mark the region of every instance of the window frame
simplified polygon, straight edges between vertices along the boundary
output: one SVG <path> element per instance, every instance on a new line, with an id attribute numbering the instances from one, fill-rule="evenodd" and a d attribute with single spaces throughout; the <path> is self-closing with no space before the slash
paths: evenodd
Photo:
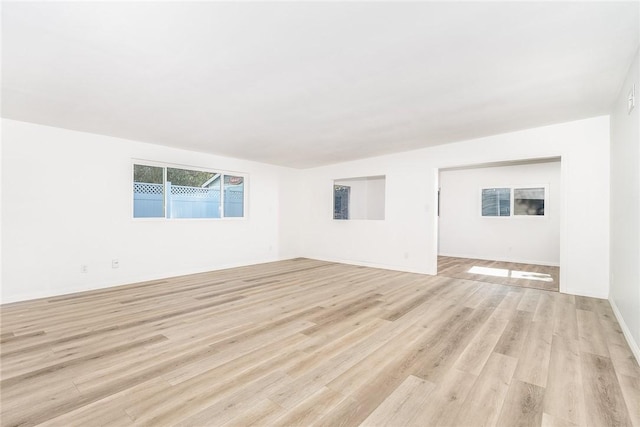
<path id="1" fill-rule="evenodd" d="M 537 218 L 540 220 L 549 217 L 549 183 L 545 184 L 509 185 L 497 185 L 493 186 L 489 185 L 485 186 L 481 186 L 478 192 L 479 198 L 477 205 L 479 207 L 478 211 L 481 218 L 501 218 L 505 219 L 510 218 L 515 218 L 519 219 L 524 218 Z M 515 190 L 528 189 L 532 189 L 535 188 L 544 188 L 544 214 L 540 215 L 521 215 L 523 214 L 516 215 L 514 210 L 515 204 Z M 510 189 L 510 215 L 497 216 L 488 216 L 482 215 L 482 200 L 483 190 L 490 189 L 496 189 L 499 188 L 506 188 Z"/>
<path id="2" fill-rule="evenodd" d="M 249 174 L 247 173 L 182 164 L 132 158 L 130 165 L 129 185 L 130 189 L 129 198 L 131 219 L 135 221 L 213 221 L 243 221 L 249 218 L 248 200 Z M 167 168 L 183 169 L 211 173 L 219 173 L 221 181 L 220 185 L 221 189 L 219 211 L 220 209 L 220 217 L 180 218 L 175 218 L 167 217 L 167 194 L 163 190 L 163 203 L 164 217 L 134 217 L 134 175 L 135 165 L 158 167 L 163 167 L 163 185 L 166 189 L 167 175 Z M 230 217 L 224 216 L 224 180 L 225 176 L 243 177 L 243 216 L 239 217 Z"/>

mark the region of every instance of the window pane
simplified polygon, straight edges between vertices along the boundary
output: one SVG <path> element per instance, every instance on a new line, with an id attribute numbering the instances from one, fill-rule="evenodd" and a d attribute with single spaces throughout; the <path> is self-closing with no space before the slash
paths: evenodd
<path id="1" fill-rule="evenodd" d="M 173 168 L 167 168 L 167 218 L 220 218 L 220 179 L 221 175 L 218 173 L 202 171 Z"/>
<path id="2" fill-rule="evenodd" d="M 342 219 L 344 220 L 349 219 L 349 206 L 350 192 L 351 188 L 349 186 L 339 185 L 334 185 L 334 219 Z"/>
<path id="3" fill-rule="evenodd" d="M 163 168 L 159 167 L 143 165 L 134 165 L 134 218 L 143 218 L 164 217 L 164 196 L 163 173 Z"/>
<path id="4" fill-rule="evenodd" d="M 224 217 L 244 217 L 244 181 L 243 177 L 226 175 L 224 177 Z"/>
<path id="5" fill-rule="evenodd" d="M 514 189 L 514 215 L 544 215 L 545 201 L 545 188 L 541 187 L 536 188 L 518 188 Z"/>
<path id="6" fill-rule="evenodd" d="M 134 165 L 134 217 L 195 218 L 244 217 L 244 197 L 245 191 L 244 178 L 240 176 L 225 175 L 221 172 L 215 172 L 192 169 L 158 166 Z M 224 203 L 224 213 L 222 208 Z"/>
<path id="7" fill-rule="evenodd" d="M 511 193 L 510 188 L 489 188 L 487 189 L 482 189 L 482 216 L 510 216 L 510 201 Z"/>

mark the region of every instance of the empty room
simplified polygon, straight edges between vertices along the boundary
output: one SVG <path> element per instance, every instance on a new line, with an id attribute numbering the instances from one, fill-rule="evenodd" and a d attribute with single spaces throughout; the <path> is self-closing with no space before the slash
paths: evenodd
<path id="1" fill-rule="evenodd" d="M 639 2 L 194 2 L 164 1 L 62 2 L 2 1 L 1 15 L 0 426 L 13 426 L 640 426 L 640 243 Z"/>

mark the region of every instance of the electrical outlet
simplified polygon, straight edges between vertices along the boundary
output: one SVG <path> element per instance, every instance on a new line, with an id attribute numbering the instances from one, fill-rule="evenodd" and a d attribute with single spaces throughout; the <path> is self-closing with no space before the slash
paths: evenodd
<path id="1" fill-rule="evenodd" d="M 112 268 L 115 269 L 119 268 L 119 260 L 117 259 L 113 259 L 112 262 Z"/>
<path id="2" fill-rule="evenodd" d="M 80 267 L 80 272 L 84 274 L 88 273 L 88 265 L 84 264 L 83 263 Z"/>

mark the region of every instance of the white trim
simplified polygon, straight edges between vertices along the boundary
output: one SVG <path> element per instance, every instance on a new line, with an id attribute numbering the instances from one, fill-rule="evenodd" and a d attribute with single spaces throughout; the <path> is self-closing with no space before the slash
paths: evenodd
<path id="1" fill-rule="evenodd" d="M 247 173 L 238 171 L 234 171 L 223 169 L 216 169 L 208 167 L 194 165 L 190 165 L 178 163 L 174 163 L 165 161 L 158 161 L 139 158 L 131 158 L 132 164 L 136 164 L 143 165 L 161 167 L 169 167 L 179 169 L 186 169 L 206 172 L 215 173 L 221 173 L 226 175 L 243 176 L 249 175 Z"/>
<path id="2" fill-rule="evenodd" d="M 615 316 L 620 326 L 624 336 L 628 344 L 636 359 L 636 360 L 640 365 L 640 348 L 634 339 L 613 298 L 608 299 L 611 306 Z"/>
<path id="3" fill-rule="evenodd" d="M 420 274 L 424 275 L 435 276 L 436 272 L 423 269 L 417 269 L 396 265 L 378 263 L 345 259 L 329 257 L 308 256 L 304 255 L 300 257 L 308 259 L 328 262 L 335 263 L 374 268 L 402 272 Z"/>
<path id="4" fill-rule="evenodd" d="M 558 292 L 571 295 L 587 297 L 601 299 L 607 299 L 607 294 L 600 292 L 584 292 L 584 290 L 568 287 L 562 287 L 562 279 L 560 279 L 561 290 Z M 562 273 L 562 268 L 560 270 Z"/>
<path id="5" fill-rule="evenodd" d="M 81 285 L 46 291 L 25 293 L 8 297 L 2 295 L 0 299 L 0 305 L 2 305 L 38 299 L 43 299 L 104 289 L 114 289 L 120 287 L 137 284 L 150 281 L 162 280 L 195 274 L 198 274 L 234 268 L 256 265 L 287 260 L 294 258 L 288 257 L 270 257 L 253 260 L 248 262 L 237 262 L 190 269 L 183 269 L 161 274 L 148 274 L 126 278 L 116 281 L 112 281 L 97 283 L 93 283 L 86 286 Z"/>

